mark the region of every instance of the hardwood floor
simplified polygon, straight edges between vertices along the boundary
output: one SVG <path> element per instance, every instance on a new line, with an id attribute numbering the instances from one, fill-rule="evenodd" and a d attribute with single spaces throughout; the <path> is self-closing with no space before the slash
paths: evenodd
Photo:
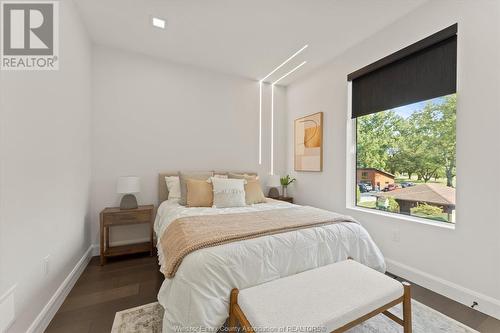
<path id="1" fill-rule="evenodd" d="M 436 293 L 418 285 L 412 283 L 412 298 L 466 325 L 482 333 L 500 333 L 500 321 L 495 318 L 491 317 L 469 307 Z M 396 277 L 400 281 L 405 280 L 397 277 Z"/>
<path id="2" fill-rule="evenodd" d="M 98 257 L 93 258 L 81 276 L 63 304 L 47 328 L 46 333 L 93 333 L 110 332 L 114 318 L 116 312 L 129 308 L 157 301 L 157 294 L 163 280 L 163 276 L 159 271 L 156 257 L 146 257 L 137 255 L 123 258 L 110 259 L 107 265 L 100 267 Z M 412 295 L 414 299 L 443 313 L 483 333 L 500 333 L 500 321 L 412 283 Z"/>
<path id="3" fill-rule="evenodd" d="M 159 267 L 157 263 L 157 257 L 135 255 L 118 259 L 108 258 L 108 264 L 100 266 L 98 257 L 93 257 L 89 264 L 54 317 L 46 331 L 50 333 L 86 333 L 90 332 L 95 333 L 110 332 L 114 318 L 116 312 L 129 308 L 157 301 L 157 294 L 163 280 L 163 276 L 159 271 Z"/>

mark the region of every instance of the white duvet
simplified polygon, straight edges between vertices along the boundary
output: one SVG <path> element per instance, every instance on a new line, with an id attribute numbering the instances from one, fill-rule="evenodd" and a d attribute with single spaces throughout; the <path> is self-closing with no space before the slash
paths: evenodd
<path id="1" fill-rule="evenodd" d="M 172 279 L 165 279 L 158 294 L 158 300 L 165 310 L 163 321 L 163 333 L 217 331 L 224 323 L 228 315 L 228 302 L 231 289 L 236 288 L 242 289 L 293 274 L 346 259 L 349 256 L 360 262 L 381 272 L 385 271 L 384 257 L 367 232 L 361 225 L 353 223 L 339 223 L 330 225 L 304 229 L 216 246 L 199 250 L 186 256 Z M 168 200 L 161 204 L 158 210 L 154 228 L 159 240 L 168 224 L 180 217 L 197 215 L 222 214 L 286 208 L 294 205 L 284 202 L 271 201 L 267 203 L 235 208 L 189 208 L 179 205 L 176 201 Z M 158 246 L 161 270 L 163 270 L 163 257 Z"/>

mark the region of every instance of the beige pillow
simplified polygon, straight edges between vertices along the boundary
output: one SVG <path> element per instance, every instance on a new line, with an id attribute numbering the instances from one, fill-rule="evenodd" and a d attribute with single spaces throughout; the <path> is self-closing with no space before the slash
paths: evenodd
<path id="1" fill-rule="evenodd" d="M 259 181 L 255 179 L 254 180 L 250 179 L 248 181 L 247 179 L 245 186 L 244 185 L 245 191 L 245 200 L 247 205 L 250 205 L 259 203 L 263 203 L 267 202 L 262 190 L 261 186 Z"/>
<path id="2" fill-rule="evenodd" d="M 188 179 L 186 180 L 187 190 L 187 207 L 212 207 L 213 203 L 213 191 L 212 184 L 204 180 Z"/>
<path id="3" fill-rule="evenodd" d="M 189 179 L 205 180 L 205 181 L 211 177 L 212 177 L 213 173 L 211 172 L 179 172 L 179 173 L 181 196 L 179 203 L 182 205 L 186 205 L 187 203 L 187 189 L 186 180 Z"/>
<path id="4" fill-rule="evenodd" d="M 258 175 L 254 174 L 248 174 L 228 173 L 228 178 L 233 179 L 237 179 L 254 180 L 258 179 Z"/>

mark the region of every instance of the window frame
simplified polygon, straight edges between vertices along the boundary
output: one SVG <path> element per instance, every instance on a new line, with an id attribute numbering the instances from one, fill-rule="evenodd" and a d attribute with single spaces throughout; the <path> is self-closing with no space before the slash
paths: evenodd
<path id="1" fill-rule="evenodd" d="M 352 82 L 347 80 L 347 96 L 346 129 L 346 209 L 355 213 L 360 213 L 375 216 L 382 216 L 393 220 L 414 222 L 425 225 L 438 227 L 446 229 L 455 230 L 457 222 L 456 219 L 454 223 L 442 222 L 415 216 L 395 213 L 357 206 L 356 202 L 357 172 L 357 131 L 356 118 L 351 118 L 352 110 Z"/>

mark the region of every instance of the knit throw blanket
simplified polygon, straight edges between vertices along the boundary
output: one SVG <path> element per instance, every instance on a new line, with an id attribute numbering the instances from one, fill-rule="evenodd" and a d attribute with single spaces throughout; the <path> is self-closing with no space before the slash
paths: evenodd
<path id="1" fill-rule="evenodd" d="M 167 227 L 160 240 L 161 249 L 165 261 L 163 273 L 168 278 L 173 278 L 184 257 L 193 252 L 201 249 L 238 241 L 302 229 L 344 222 L 357 223 L 353 218 L 316 208 L 305 206 L 244 213 L 194 216 L 180 218 L 174 221 Z"/>

